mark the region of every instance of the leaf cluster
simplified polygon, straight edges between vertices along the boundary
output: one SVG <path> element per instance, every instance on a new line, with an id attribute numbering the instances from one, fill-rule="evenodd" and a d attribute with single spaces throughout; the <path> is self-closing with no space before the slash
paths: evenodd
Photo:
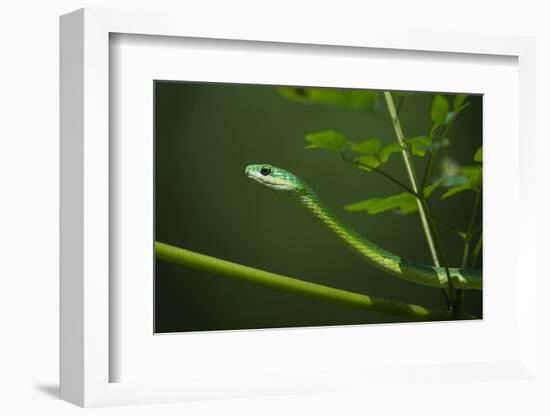
<path id="1" fill-rule="evenodd" d="M 321 149 L 338 153 L 348 160 L 353 161 L 358 168 L 367 172 L 378 171 L 396 154 L 406 152 L 418 157 L 434 157 L 435 153 L 442 148 L 450 145 L 450 140 L 444 136 L 458 114 L 468 106 L 466 94 L 455 95 L 451 104 L 445 96 L 438 94 L 433 97 L 430 109 L 432 125 L 428 134 L 406 138 L 403 145 L 395 142 L 384 144 L 378 136 L 359 141 L 350 140 L 344 133 L 334 130 L 327 130 L 306 134 L 305 139 L 307 143 L 306 148 L 313 149 Z M 442 175 L 434 178 L 431 184 L 424 187 L 423 192 L 426 199 L 430 198 L 437 188 L 446 188 L 441 195 L 442 200 L 465 191 L 480 192 L 482 183 L 482 147 L 475 152 L 473 160 L 480 164 L 460 166 L 450 159 L 444 160 L 449 166 L 442 163 Z M 280 88 L 280 94 L 295 101 L 314 103 L 331 104 L 355 108 L 365 107 L 372 110 L 377 100 L 378 93 L 370 91 L 339 90 L 319 88 Z M 389 211 L 401 214 L 410 214 L 418 211 L 416 196 L 410 192 L 405 192 L 385 197 L 377 197 L 346 205 L 344 209 L 354 212 L 366 212 L 371 215 Z"/>

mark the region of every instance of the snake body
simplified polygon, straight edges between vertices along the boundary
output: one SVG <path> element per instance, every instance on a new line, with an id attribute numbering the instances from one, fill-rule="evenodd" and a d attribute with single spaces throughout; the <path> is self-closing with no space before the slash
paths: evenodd
<path id="1" fill-rule="evenodd" d="M 447 286 L 447 274 L 445 268 L 419 264 L 402 258 L 378 246 L 345 224 L 327 207 L 310 186 L 295 175 L 283 169 L 266 164 L 254 164 L 246 167 L 245 175 L 270 189 L 289 192 L 293 193 L 306 208 L 349 246 L 371 264 L 390 274 L 412 282 L 432 287 L 441 288 Z M 458 268 L 447 268 L 456 288 L 482 290 L 482 278 L 481 271 Z"/>

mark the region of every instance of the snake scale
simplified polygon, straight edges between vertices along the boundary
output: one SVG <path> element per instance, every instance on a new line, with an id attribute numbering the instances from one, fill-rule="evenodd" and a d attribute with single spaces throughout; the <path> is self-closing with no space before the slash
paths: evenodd
<path id="1" fill-rule="evenodd" d="M 415 283 L 438 288 L 447 287 L 447 276 L 445 268 L 419 264 L 402 258 L 378 246 L 345 224 L 330 210 L 309 185 L 293 174 L 283 169 L 267 164 L 255 164 L 246 166 L 245 173 L 248 177 L 273 190 L 292 192 L 308 210 L 362 257 L 373 265 L 390 274 Z M 482 276 L 480 270 L 471 270 L 459 268 L 448 268 L 450 275 L 456 288 L 482 290 Z"/>

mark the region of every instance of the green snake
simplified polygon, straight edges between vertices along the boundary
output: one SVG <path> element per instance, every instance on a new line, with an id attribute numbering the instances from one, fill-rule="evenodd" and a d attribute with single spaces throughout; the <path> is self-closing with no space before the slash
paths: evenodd
<path id="1" fill-rule="evenodd" d="M 375 266 L 390 274 L 415 283 L 438 288 L 447 287 L 447 274 L 445 268 L 419 264 L 402 258 L 378 246 L 346 225 L 326 206 L 309 185 L 293 174 L 283 169 L 267 164 L 254 164 L 246 167 L 245 172 L 247 176 L 268 188 L 274 190 L 291 192 L 312 214 L 326 225 L 339 237 L 366 260 Z M 448 268 L 449 273 L 456 288 L 482 290 L 482 280 L 481 271 L 458 268 Z"/>

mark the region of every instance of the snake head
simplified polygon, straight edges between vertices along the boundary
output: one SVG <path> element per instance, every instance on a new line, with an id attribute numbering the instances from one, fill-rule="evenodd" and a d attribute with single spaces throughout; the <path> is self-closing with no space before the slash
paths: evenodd
<path id="1" fill-rule="evenodd" d="M 282 191 L 299 191 L 304 187 L 300 179 L 291 173 L 283 169 L 267 164 L 254 164 L 252 165 L 248 165 L 245 170 L 245 174 L 250 178 L 270 189 Z"/>

